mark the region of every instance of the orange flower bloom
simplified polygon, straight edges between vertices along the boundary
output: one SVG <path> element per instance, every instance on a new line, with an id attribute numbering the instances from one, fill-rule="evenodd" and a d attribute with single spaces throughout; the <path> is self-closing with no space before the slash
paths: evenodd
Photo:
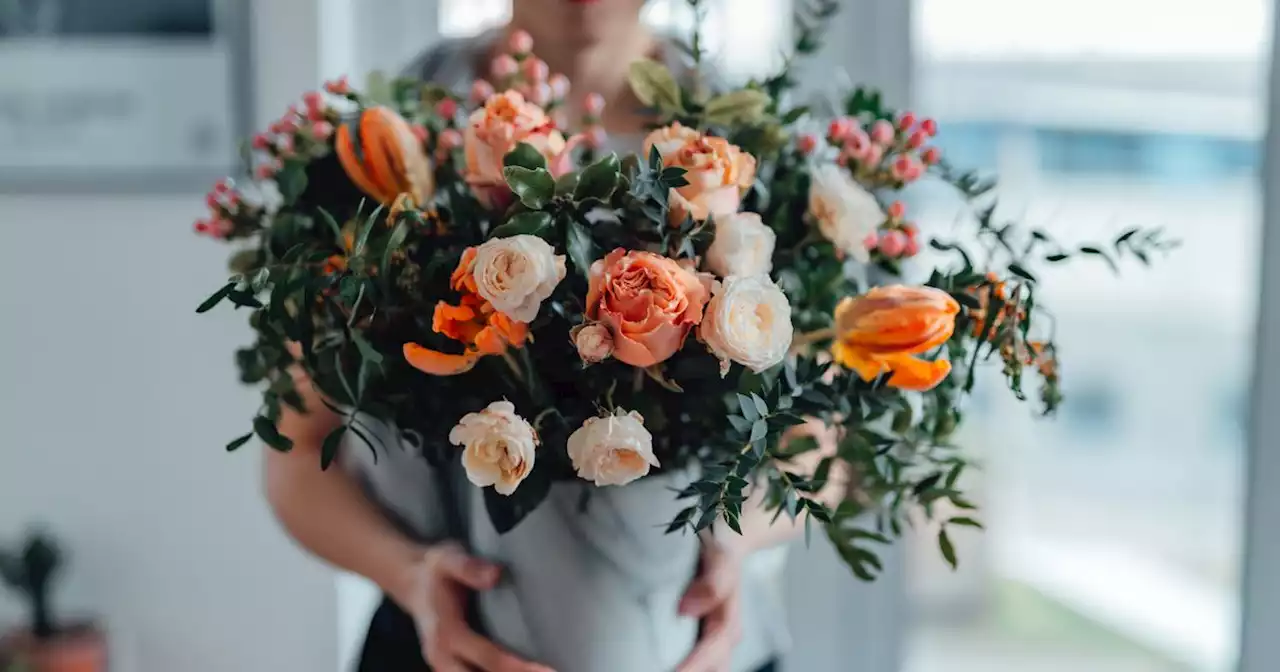
<path id="1" fill-rule="evenodd" d="M 951 365 L 947 360 L 927 361 L 914 356 L 944 344 L 953 334 L 959 304 L 947 293 L 933 288 L 921 287 L 890 286 L 874 288 L 863 296 L 843 299 L 835 311 L 836 340 L 832 347 L 832 355 L 838 363 L 857 372 L 865 380 L 870 381 L 884 373 L 892 372 L 888 384 L 899 389 L 921 391 L 932 389 L 950 373 Z"/>
<path id="2" fill-rule="evenodd" d="M 417 138 L 408 122 L 395 112 L 385 107 L 370 107 L 362 112 L 358 121 L 358 150 L 348 123 L 339 127 L 335 141 L 336 152 L 343 169 L 359 189 L 381 203 L 391 205 L 400 194 L 409 194 L 416 203 L 427 203 L 434 191 L 434 178 L 422 144 Z"/>
<path id="3" fill-rule="evenodd" d="M 442 301 L 437 304 L 433 315 L 432 330 L 466 345 L 466 352 L 460 355 L 439 352 L 413 343 L 406 343 L 403 348 L 405 358 L 412 366 L 432 375 L 448 376 L 463 373 L 471 369 L 483 356 L 502 354 L 509 347 L 521 348 L 528 339 L 528 324 L 513 320 L 499 312 L 476 292 L 476 282 L 471 272 L 476 250 L 469 247 L 452 275 L 451 286 L 462 294 L 459 305 L 452 305 Z"/>

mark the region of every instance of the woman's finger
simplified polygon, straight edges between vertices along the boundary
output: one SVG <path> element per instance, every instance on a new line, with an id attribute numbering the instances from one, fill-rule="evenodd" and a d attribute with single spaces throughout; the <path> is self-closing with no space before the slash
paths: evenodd
<path id="1" fill-rule="evenodd" d="M 472 665 L 482 672 L 554 672 L 548 668 L 521 659 L 501 649 L 491 641 L 469 630 L 464 630 L 451 638 L 450 645 L 459 657 Z"/>
<path id="2" fill-rule="evenodd" d="M 437 559 L 437 565 L 439 569 L 445 576 L 474 590 L 480 591 L 492 589 L 498 581 L 501 575 L 500 567 L 491 563 L 466 554 L 461 548 L 450 545 L 439 549 L 439 555 Z"/>
<path id="3" fill-rule="evenodd" d="M 736 598 L 723 603 L 720 608 L 713 611 L 704 621 L 704 630 L 696 646 L 676 670 L 679 672 L 717 672 L 727 668 L 732 658 L 732 652 L 739 639 Z"/>

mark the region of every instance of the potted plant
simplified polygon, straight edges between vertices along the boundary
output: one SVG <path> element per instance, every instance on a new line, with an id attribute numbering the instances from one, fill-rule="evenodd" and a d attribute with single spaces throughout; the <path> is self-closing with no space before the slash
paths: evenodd
<path id="1" fill-rule="evenodd" d="M 11 661 L 11 665 L 25 672 L 102 672 L 106 670 L 107 659 L 105 636 L 90 622 L 59 623 L 53 616 L 50 600 L 52 586 L 62 562 L 62 554 L 54 540 L 42 531 L 31 532 L 21 548 L 10 550 L 0 549 L 0 578 L 26 599 L 31 617 L 28 628 L 15 630 L 0 638 L 0 661 Z"/>

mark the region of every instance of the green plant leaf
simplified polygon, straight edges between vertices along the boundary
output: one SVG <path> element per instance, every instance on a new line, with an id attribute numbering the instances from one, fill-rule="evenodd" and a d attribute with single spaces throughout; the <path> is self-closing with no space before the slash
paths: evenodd
<path id="1" fill-rule="evenodd" d="M 569 257 L 577 270 L 584 278 L 588 278 L 591 266 L 596 258 L 596 246 L 589 230 L 581 223 L 576 220 L 569 220 L 567 228 L 567 249 Z"/>
<path id="2" fill-rule="evenodd" d="M 653 60 L 646 59 L 633 62 L 629 70 L 629 80 L 631 88 L 642 104 L 670 113 L 684 112 L 680 87 L 670 70 L 665 66 Z"/>
<path id="3" fill-rule="evenodd" d="M 264 416 L 257 416 L 252 423 L 256 434 L 269 446 L 277 451 L 286 452 L 290 451 L 293 447 L 293 443 L 291 439 L 279 433 L 273 421 Z"/>
<path id="4" fill-rule="evenodd" d="M 250 432 L 233 440 L 226 445 L 226 452 L 233 452 L 246 444 L 250 440 L 254 437 L 254 433 Z"/>
<path id="5" fill-rule="evenodd" d="M 1016 263 L 1010 263 L 1008 267 L 1009 271 L 1020 278 L 1033 282 L 1037 279 L 1028 271 L 1020 265 Z"/>
<path id="6" fill-rule="evenodd" d="M 548 229 L 552 223 L 552 217 L 550 213 L 538 211 L 540 212 L 526 212 L 515 215 L 506 223 L 494 229 L 490 234 L 490 238 L 505 238 L 520 235 L 539 235 Z"/>
<path id="7" fill-rule="evenodd" d="M 308 180 L 303 164 L 295 161 L 286 161 L 282 170 L 277 173 L 275 179 L 282 198 L 286 204 L 294 204 L 306 189 Z"/>
<path id="8" fill-rule="evenodd" d="M 379 269 L 379 273 L 384 283 L 384 289 L 388 287 L 391 281 L 391 275 L 390 271 L 393 254 L 403 246 L 411 227 L 410 222 L 402 218 L 390 234 L 384 249 Z"/>
<path id="9" fill-rule="evenodd" d="M 948 520 L 948 524 L 970 527 L 981 529 L 985 529 L 983 525 L 978 521 L 969 517 L 955 517 Z"/>
<path id="10" fill-rule="evenodd" d="M 318 212 L 321 218 L 329 228 L 334 237 L 335 244 L 345 248 L 344 237 L 342 233 L 340 224 L 336 220 L 333 215 L 323 208 L 318 208 Z"/>
<path id="11" fill-rule="evenodd" d="M 767 436 L 768 429 L 766 421 L 762 418 L 757 420 L 752 424 L 751 433 L 749 437 L 749 442 L 755 442 L 760 441 Z"/>
<path id="12" fill-rule="evenodd" d="M 579 182 L 579 173 L 575 172 L 568 172 L 556 179 L 555 195 L 560 196 L 568 196 L 573 194 Z"/>
<path id="13" fill-rule="evenodd" d="M 752 89 L 742 89 L 715 97 L 706 103 L 704 117 L 708 123 L 720 125 L 750 124 L 758 122 L 763 118 L 770 99 L 765 92 Z"/>
<path id="14" fill-rule="evenodd" d="M 555 181 L 549 172 L 544 169 L 530 169 L 517 166 L 504 167 L 504 176 L 507 183 L 515 194 L 526 207 L 532 210 L 537 210 L 543 207 L 554 197 L 555 189 Z"/>
<path id="15" fill-rule="evenodd" d="M 379 204 L 366 220 L 355 242 L 352 254 L 357 255 L 361 254 L 367 245 L 368 240 L 374 228 L 378 226 L 379 222 L 379 217 L 385 206 Z"/>
<path id="16" fill-rule="evenodd" d="M 591 198 L 607 200 L 617 186 L 619 179 L 620 163 L 616 153 L 611 153 L 581 171 L 574 193 L 575 200 L 580 201 Z"/>
<path id="17" fill-rule="evenodd" d="M 503 162 L 505 167 L 519 167 L 531 170 L 545 169 L 547 164 L 544 156 L 536 149 L 531 145 L 527 143 L 519 143 L 516 148 L 504 156 Z"/>
<path id="18" fill-rule="evenodd" d="M 957 569 L 958 564 L 954 546 L 946 530 L 943 529 L 938 532 L 938 543 L 939 549 L 944 559 L 953 570 Z"/>
<path id="19" fill-rule="evenodd" d="M 348 428 L 347 424 L 342 424 L 337 427 L 328 434 L 323 442 L 321 450 L 321 467 L 322 471 L 328 469 L 336 457 Z"/>
<path id="20" fill-rule="evenodd" d="M 226 298 L 235 290 L 237 283 L 233 282 L 229 282 L 206 299 L 197 307 L 196 313 L 201 314 L 207 312 L 213 308 Z"/>
<path id="21" fill-rule="evenodd" d="M 360 332 L 352 330 L 351 335 L 354 342 L 363 359 L 375 365 L 380 365 L 384 359 L 383 355 L 375 349 L 373 345 Z"/>

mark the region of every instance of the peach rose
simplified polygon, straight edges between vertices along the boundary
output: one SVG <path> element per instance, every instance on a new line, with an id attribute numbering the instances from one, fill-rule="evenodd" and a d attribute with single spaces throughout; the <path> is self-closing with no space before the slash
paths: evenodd
<path id="1" fill-rule="evenodd" d="M 855 371 L 865 380 L 870 381 L 887 371 L 892 373 L 887 385 L 906 390 L 925 391 L 937 386 L 951 372 L 951 363 L 945 360 L 927 361 L 914 357 L 947 343 L 953 333 L 959 305 L 947 292 L 928 287 L 886 286 L 874 288 L 862 296 L 842 299 L 835 312 L 836 339 L 832 347 L 833 358 L 840 364 Z"/>
<path id="2" fill-rule="evenodd" d="M 586 316 L 607 326 L 613 338 L 614 357 L 632 366 L 647 367 L 665 361 L 681 348 L 689 332 L 701 322 L 704 308 L 709 297 L 711 280 L 709 276 L 698 274 L 671 259 L 649 252 L 617 249 L 591 266 Z"/>
<path id="3" fill-rule="evenodd" d="M 556 178 L 572 169 L 570 152 L 571 142 L 566 140 L 543 109 L 527 100 L 517 91 L 505 91 L 489 98 L 483 107 L 472 113 L 465 131 L 464 144 L 467 180 L 476 196 L 489 205 L 494 205 L 507 190 L 503 172 L 505 155 L 522 143 L 530 144 L 546 158 L 549 170 Z"/>
<path id="4" fill-rule="evenodd" d="M 754 157 L 722 138 L 700 134 L 693 130 L 682 126 L 678 122 L 651 132 L 645 141 L 644 149 L 646 157 L 652 147 L 658 147 L 664 166 L 686 168 L 687 186 L 672 189 L 670 197 L 671 216 L 674 223 L 688 216 L 701 221 L 709 217 L 727 215 L 738 211 L 743 195 L 754 182 L 757 162 Z"/>
<path id="5" fill-rule="evenodd" d="M 506 400 L 490 403 L 483 411 L 466 414 L 450 432 L 449 442 L 463 448 L 462 462 L 468 479 L 479 488 L 493 486 L 500 495 L 511 495 L 533 469 L 539 438 L 531 425 L 515 412 L 515 406 Z"/>
<path id="6" fill-rule="evenodd" d="M 584 364 L 598 363 L 607 359 L 613 355 L 614 346 L 612 334 L 606 326 L 599 324 L 587 324 L 583 323 L 571 329 L 570 336 Z"/>

